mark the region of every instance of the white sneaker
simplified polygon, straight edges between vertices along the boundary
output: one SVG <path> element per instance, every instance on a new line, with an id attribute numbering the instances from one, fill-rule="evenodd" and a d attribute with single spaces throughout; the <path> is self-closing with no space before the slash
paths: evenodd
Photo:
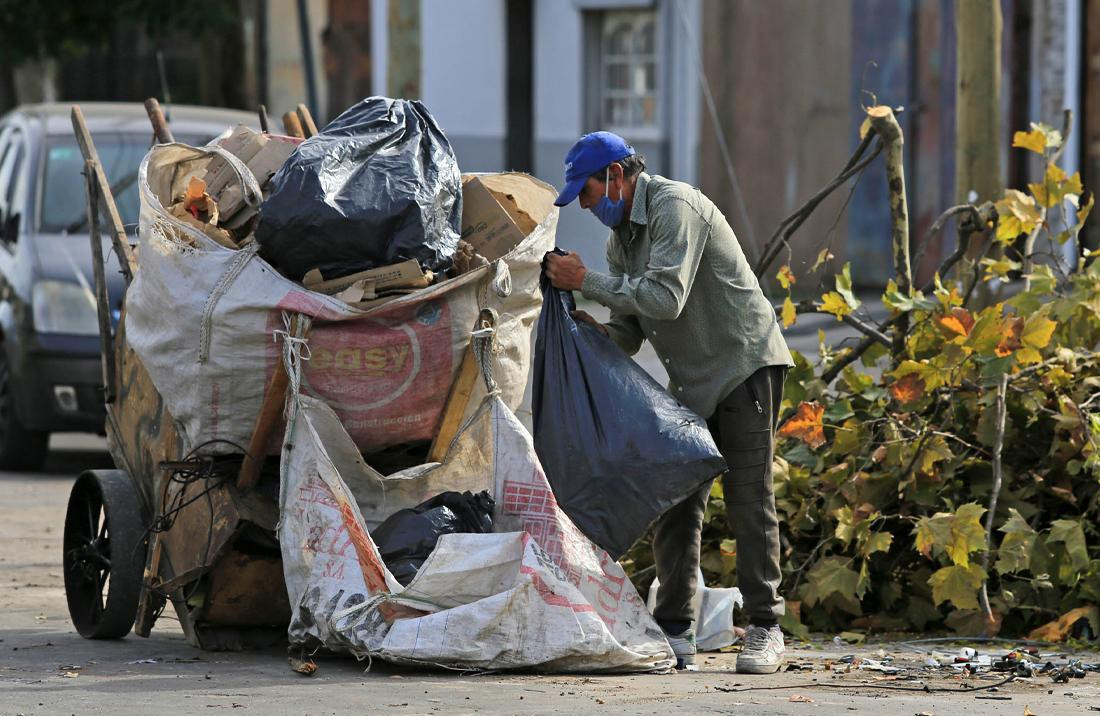
<path id="1" fill-rule="evenodd" d="M 676 658 L 676 670 L 695 670 L 695 658 L 697 650 L 694 630 L 689 629 L 675 636 L 666 633 L 666 637 Z"/>
<path id="2" fill-rule="evenodd" d="M 736 661 L 736 669 L 737 673 L 762 674 L 773 674 L 783 665 L 785 649 L 784 639 L 781 629 L 777 626 L 769 628 L 750 626 L 743 639 L 744 646 Z"/>

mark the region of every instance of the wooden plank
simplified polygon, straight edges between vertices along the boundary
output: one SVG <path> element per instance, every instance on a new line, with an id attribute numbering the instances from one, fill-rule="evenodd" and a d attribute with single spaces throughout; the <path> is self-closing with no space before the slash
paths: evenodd
<path id="1" fill-rule="evenodd" d="M 428 458 L 428 462 L 442 462 L 461 425 L 462 420 L 480 374 L 480 367 L 477 362 L 471 338 L 449 392 L 435 437 L 430 448 Z M 492 327 L 492 313 L 486 310 L 482 310 L 474 329 Z"/>
<path id="2" fill-rule="evenodd" d="M 97 196 L 106 212 L 112 230 L 111 237 L 113 246 L 119 258 L 120 267 L 128 285 L 132 279 L 136 264 L 130 247 L 125 229 L 113 197 L 112 192 L 101 165 L 91 136 L 79 105 L 73 105 L 71 116 L 75 137 L 85 160 L 94 162 L 95 175 L 98 191 Z"/>
<path id="3" fill-rule="evenodd" d="M 305 104 L 297 104 L 296 112 L 303 129 L 305 138 L 312 137 L 318 133 L 318 129 L 308 108 Z"/>
<path id="4" fill-rule="evenodd" d="M 86 160 L 84 173 L 86 180 L 88 224 L 99 329 L 102 377 L 104 388 L 104 399 L 107 404 L 114 402 L 116 395 L 115 364 L 110 313 L 109 294 L 106 283 L 103 250 L 98 228 L 98 187 L 95 179 L 96 167 L 94 162 Z"/>
<path id="5" fill-rule="evenodd" d="M 242 463 L 237 483 L 239 489 L 248 490 L 258 482 L 261 469 L 265 459 L 269 442 L 281 419 L 289 379 L 280 354 L 276 362 L 274 373 L 267 388 L 252 436 Z"/>
<path id="6" fill-rule="evenodd" d="M 301 122 L 297 114 L 293 112 L 286 112 L 282 118 L 285 132 L 289 136 L 301 138 L 305 138 L 305 136 Z"/>
<path id="7" fill-rule="evenodd" d="M 248 490 L 258 482 L 271 438 L 281 422 L 289 380 L 280 351 L 275 366 L 274 371 L 266 391 L 247 450 L 238 475 L 237 488 L 243 491 Z M 295 336 L 299 323 L 298 314 L 291 318 L 289 333 Z"/>
<path id="8" fill-rule="evenodd" d="M 143 102 L 153 128 L 154 134 L 158 143 L 170 143 L 174 142 L 173 134 L 168 126 L 167 121 L 157 99 L 153 98 L 149 98 Z"/>
<path id="9" fill-rule="evenodd" d="M 465 351 L 456 377 L 452 384 L 446 401 L 439 428 L 429 451 L 428 462 L 442 462 L 460 426 L 462 418 L 474 389 L 480 371 L 474 353 L 472 342 Z"/>

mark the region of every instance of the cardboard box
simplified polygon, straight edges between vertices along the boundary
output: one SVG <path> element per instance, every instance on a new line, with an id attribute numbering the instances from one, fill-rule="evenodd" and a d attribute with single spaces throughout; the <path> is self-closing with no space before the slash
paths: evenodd
<path id="1" fill-rule="evenodd" d="M 539 225 L 554 208 L 553 203 L 556 193 L 550 186 L 528 175 L 520 173 L 469 175 L 463 176 L 463 202 L 461 238 L 472 245 L 477 253 L 490 261 L 500 258 L 512 250 L 532 231 Z"/>

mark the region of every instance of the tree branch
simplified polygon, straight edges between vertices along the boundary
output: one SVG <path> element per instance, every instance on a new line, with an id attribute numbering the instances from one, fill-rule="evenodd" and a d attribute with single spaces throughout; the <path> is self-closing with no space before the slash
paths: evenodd
<path id="1" fill-rule="evenodd" d="M 891 344 L 890 338 L 882 333 L 880 329 L 849 314 L 838 319 L 889 348 Z M 823 306 L 808 299 L 795 304 L 796 314 L 823 314 L 837 317 L 833 313 L 823 310 Z M 778 315 L 782 314 L 782 306 L 773 307 Z"/>
<path id="2" fill-rule="evenodd" d="M 977 207 L 971 204 L 961 204 L 948 209 L 938 217 L 917 246 L 914 254 L 913 265 L 919 267 L 924 254 L 932 238 L 942 230 L 947 220 L 960 213 L 970 212 L 974 221 L 975 225 L 981 226 L 981 219 Z M 959 253 L 960 259 L 963 253 Z"/>
<path id="3" fill-rule="evenodd" d="M 885 146 L 881 141 L 877 142 L 871 154 L 861 160 L 859 158 L 870 142 L 872 131 L 868 133 L 845 168 L 836 178 L 812 197 L 805 204 L 782 221 L 761 251 L 761 257 L 754 269 L 755 274 L 759 279 L 778 255 L 783 245 L 787 245 L 790 237 L 812 213 L 821 202 L 836 189 L 861 171 L 875 159 Z"/>
<path id="4" fill-rule="evenodd" d="M 995 513 L 1002 484 L 1002 451 L 1005 433 L 1006 413 L 1006 406 L 1005 402 L 1008 379 L 1008 374 L 1003 372 L 998 386 L 996 401 L 996 414 L 997 424 L 992 461 L 993 482 L 986 520 L 986 543 L 982 558 L 982 568 L 984 573 L 981 589 L 981 604 L 986 613 L 988 625 L 994 624 L 994 619 L 988 596 L 988 572 Z"/>

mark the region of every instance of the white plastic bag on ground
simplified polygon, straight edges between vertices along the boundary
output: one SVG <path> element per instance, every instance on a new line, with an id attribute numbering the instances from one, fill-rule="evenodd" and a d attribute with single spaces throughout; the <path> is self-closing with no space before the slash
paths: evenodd
<path id="1" fill-rule="evenodd" d="M 499 313 L 495 358 L 502 397 L 512 410 L 521 404 L 531 361 L 531 334 L 541 303 L 537 280 L 544 253 L 553 247 L 557 209 L 536 218 L 540 223 L 517 247 L 492 264 L 364 311 L 332 297 L 310 291 L 282 276 L 256 254 L 256 244 L 234 252 L 170 215 L 165 207 L 214 156 L 226 156 L 254 202 L 260 193 L 247 167 L 220 149 L 171 144 L 153 147 L 140 167 L 139 182 L 141 200 L 139 266 L 127 296 L 125 321 L 126 335 L 177 423 L 184 453 L 206 440 L 219 439 L 247 445 L 279 352 L 272 333 L 284 329 L 282 312 L 296 312 L 314 318 L 310 342 L 313 358 L 304 368 L 303 391 L 326 401 L 336 410 L 356 445 L 364 452 L 432 438 L 479 310 L 490 307 Z M 539 182 L 539 187 L 553 197 L 553 188 Z M 483 392 L 472 396 L 471 409 L 475 408 Z"/>
<path id="2" fill-rule="evenodd" d="M 701 569 L 697 574 L 700 587 L 696 592 L 692 603 L 695 610 L 695 621 L 696 643 L 699 651 L 717 651 L 736 642 L 737 637 L 734 631 L 732 619 L 732 610 L 743 605 L 742 594 L 738 588 L 714 588 L 706 587 Z M 657 589 L 660 583 L 655 577 L 648 592 L 647 607 L 651 613 L 655 610 Z"/>
<path id="3" fill-rule="evenodd" d="M 292 643 L 322 643 L 328 648 L 392 661 L 474 669 L 535 668 L 544 671 L 648 671 L 669 669 L 673 662 L 669 645 L 619 564 L 581 535 L 557 505 L 533 450 L 530 436 L 499 396 L 488 395 L 455 439 L 444 462 L 384 478 L 363 463 L 332 410 L 322 402 L 302 395 L 291 411 L 283 454 L 280 540 L 292 614 L 289 632 Z M 493 534 L 445 534 L 409 586 L 403 589 L 386 570 L 370 537 L 353 491 L 361 486 L 384 501 L 371 507 L 382 515 L 417 503 L 423 497 L 445 490 L 490 489 L 496 500 Z"/>

